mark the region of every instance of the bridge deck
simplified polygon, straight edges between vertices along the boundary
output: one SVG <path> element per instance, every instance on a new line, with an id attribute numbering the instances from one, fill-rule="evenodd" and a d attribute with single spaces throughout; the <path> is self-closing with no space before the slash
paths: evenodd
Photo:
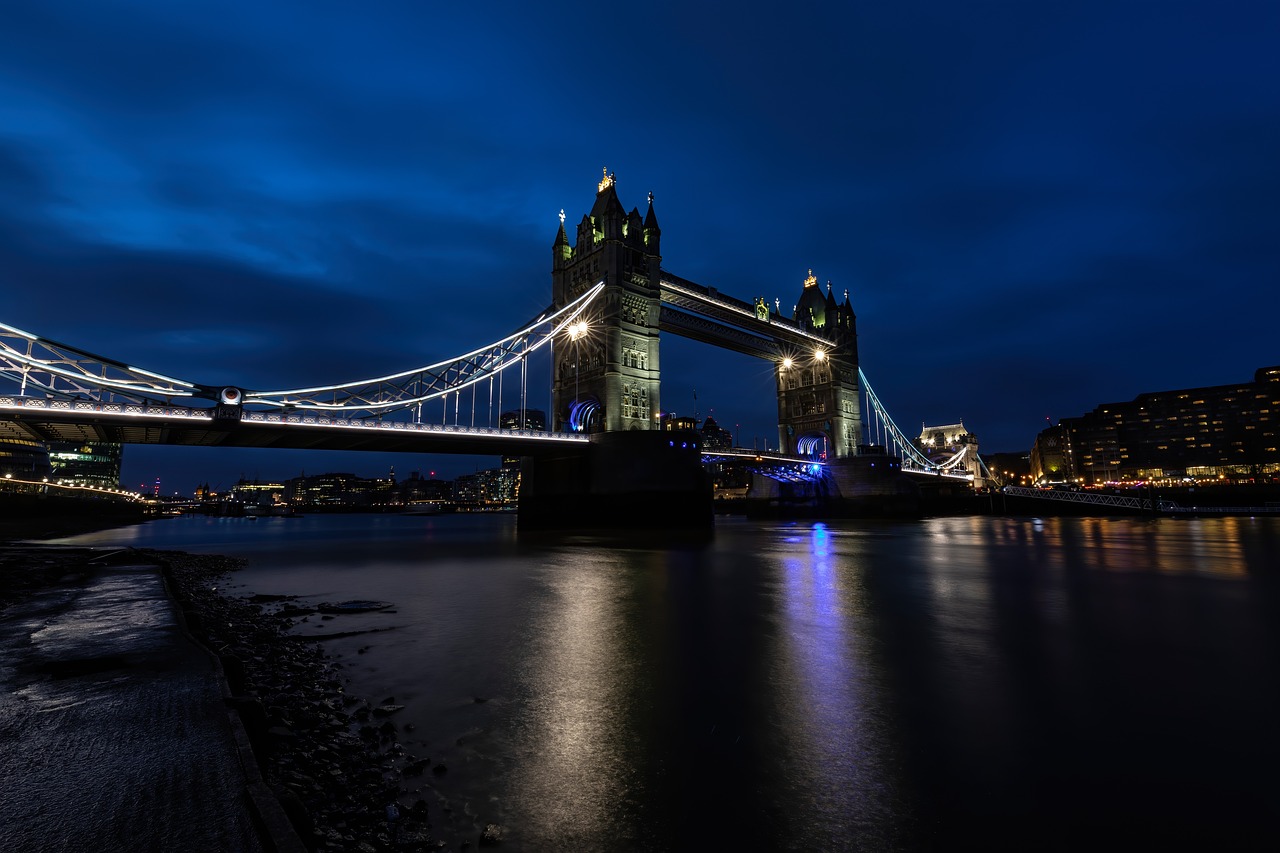
<path id="1" fill-rule="evenodd" d="M 320 416 L 256 412 L 246 412 L 242 421 L 216 421 L 209 410 L 185 407 L 58 401 L 16 397 L 0 397 L 0 437 L 45 441 L 97 441 L 165 445 L 342 450 L 364 450 L 481 455 L 546 455 L 585 450 L 589 440 L 586 435 L 478 427 L 474 428 L 371 419 L 350 420 Z"/>

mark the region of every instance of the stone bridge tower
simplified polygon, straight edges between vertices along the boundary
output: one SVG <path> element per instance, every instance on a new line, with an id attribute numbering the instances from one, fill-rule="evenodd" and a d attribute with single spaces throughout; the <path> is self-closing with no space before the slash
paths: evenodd
<path id="1" fill-rule="evenodd" d="M 791 354 L 777 363 L 775 373 L 777 388 L 780 449 L 785 453 L 839 459 L 855 455 L 862 436 L 861 396 L 859 388 L 856 319 L 846 291 L 843 303 L 837 303 L 828 284 L 825 296 L 811 269 L 795 309 L 794 322 L 802 328 L 827 338 L 831 345 Z"/>
<path id="2" fill-rule="evenodd" d="M 616 194 L 615 176 L 604 171 L 592 210 L 578 222 L 575 242 L 571 247 L 564 226 L 564 212 L 553 247 L 552 293 L 555 307 L 561 307 L 603 279 L 607 287 L 583 316 L 587 326 L 570 337 L 555 341 L 552 429 L 559 431 L 609 432 L 656 429 L 659 401 L 660 232 L 650 193 L 647 214 L 642 218 L 637 208 L 626 213 Z"/>

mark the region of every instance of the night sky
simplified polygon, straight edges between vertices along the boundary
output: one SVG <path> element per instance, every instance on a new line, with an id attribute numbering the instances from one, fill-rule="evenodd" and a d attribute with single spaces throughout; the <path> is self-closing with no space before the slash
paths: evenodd
<path id="1" fill-rule="evenodd" d="M 1280 3 L 1136 2 L 797 3 L 648 4 L 16 2 L 0 13 L 0 322 L 193 382 L 274 388 L 359 379 L 451 357 L 512 331 L 550 301 L 551 247 L 562 207 L 571 226 L 590 208 L 603 166 L 615 173 L 622 205 L 642 209 L 653 191 L 666 270 L 741 298 L 795 303 L 808 270 L 850 298 L 858 316 L 861 366 L 903 429 L 962 420 L 988 451 L 1028 450 L 1048 417 L 1054 421 L 1147 391 L 1248 381 L 1258 366 L 1280 364 L 1276 303 L 1280 267 Z M 124 484 L 164 480 L 166 491 L 331 470 L 460 473 L 492 465 L 495 459 L 127 447 Z M 662 347 L 664 409 L 714 416 L 748 442 L 777 441 L 776 406 L 768 364 L 668 336 Z"/>

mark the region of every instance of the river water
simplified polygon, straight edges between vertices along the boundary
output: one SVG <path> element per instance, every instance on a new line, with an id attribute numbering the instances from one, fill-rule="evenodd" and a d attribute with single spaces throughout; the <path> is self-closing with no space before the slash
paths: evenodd
<path id="1" fill-rule="evenodd" d="M 246 557 L 250 566 L 229 580 L 233 594 L 286 593 L 318 602 L 379 598 L 396 611 L 309 619 L 298 631 L 316 633 L 392 628 L 326 643 L 358 695 L 407 705 L 396 717 L 406 749 L 449 769 L 420 781 L 438 834 L 452 849 L 490 822 L 505 827 L 507 850 L 772 850 L 1086 849 L 1195 840 L 1224 849 L 1275 849 L 1280 832 L 1280 518 L 1199 520 L 950 518 L 905 522 L 753 522 L 720 519 L 711 542 L 618 541 L 592 536 L 521 538 L 510 514 L 426 517 L 331 515 L 289 519 L 174 519 L 62 540 L 79 544 L 169 548 Z"/>

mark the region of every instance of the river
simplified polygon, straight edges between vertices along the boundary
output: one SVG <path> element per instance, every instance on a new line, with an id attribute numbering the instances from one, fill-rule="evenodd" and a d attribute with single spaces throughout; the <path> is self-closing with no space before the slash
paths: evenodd
<path id="1" fill-rule="evenodd" d="M 250 565 L 229 580 L 232 594 L 292 594 L 314 602 L 385 599 L 395 611 L 310 619 L 297 630 L 312 633 L 392 628 L 328 642 L 357 695 L 407 705 L 396 718 L 405 747 L 448 769 L 422 778 L 437 834 L 454 848 L 489 822 L 505 827 L 504 849 L 516 851 L 721 849 L 802 850 L 1065 849 L 1199 839 L 1226 849 L 1273 848 L 1280 834 L 1280 519 L 941 518 L 907 522 L 754 522 L 720 519 L 711 542 L 618 541 L 592 536 L 520 538 L 511 514 L 422 517 L 343 515 L 251 519 L 179 518 L 59 540 L 82 545 L 163 548 L 244 556 Z"/>

